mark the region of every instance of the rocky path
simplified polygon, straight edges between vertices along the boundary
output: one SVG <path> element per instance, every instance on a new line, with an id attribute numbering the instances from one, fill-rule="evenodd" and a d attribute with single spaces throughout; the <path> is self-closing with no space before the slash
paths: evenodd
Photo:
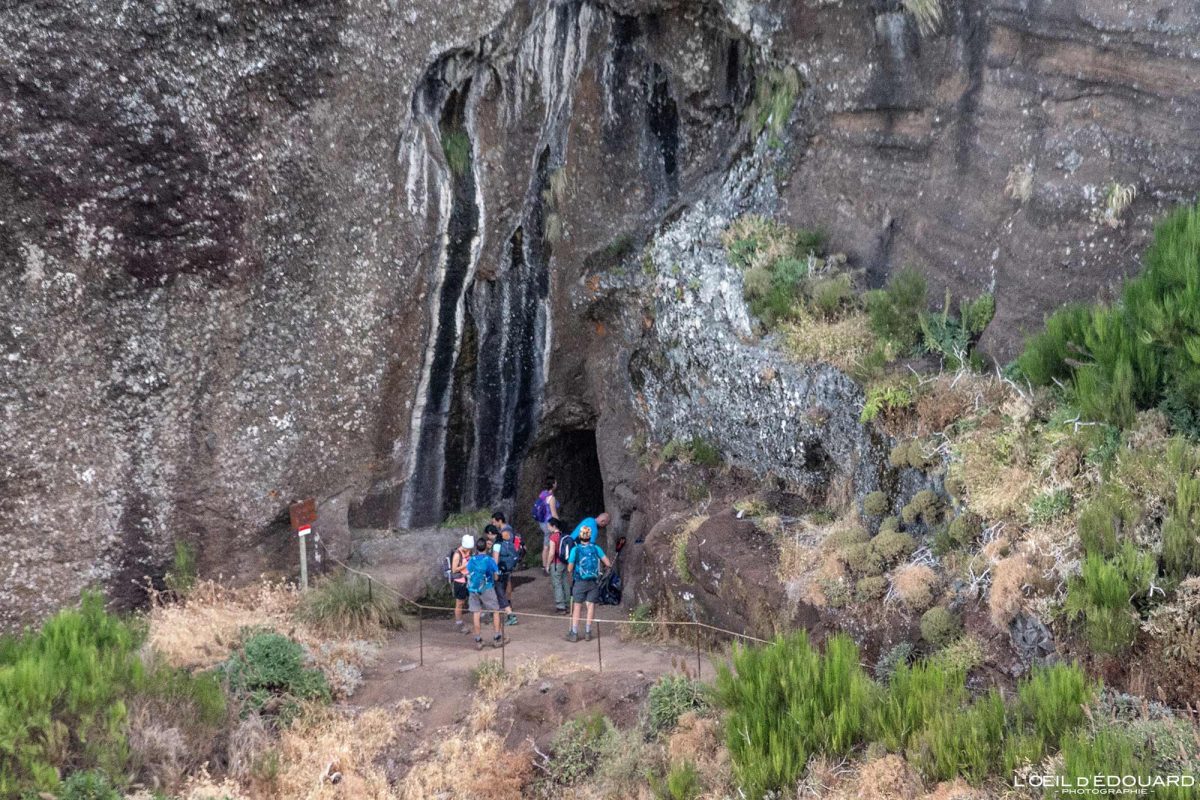
<path id="1" fill-rule="evenodd" d="M 570 643 L 564 639 L 570 624 L 566 617 L 555 617 L 551 581 L 537 568 L 517 573 L 513 596 L 514 609 L 518 612 L 548 615 L 544 617 L 521 616 L 518 625 L 505 627 L 510 642 L 503 648 L 492 648 L 487 632 L 483 651 L 476 650 L 472 636 L 456 632 L 452 614 L 426 611 L 422 632 L 414 625 L 392 637 L 383 647 L 379 661 L 364 674 L 364 683 L 349 702 L 360 707 L 387 705 L 408 698 L 426 697 L 432 700 L 421 721 L 426 728 L 434 728 L 460 721 L 469 704 L 464 700 L 472 694 L 471 671 L 485 660 L 502 660 L 510 671 L 532 660 L 556 656 L 585 670 L 605 674 L 643 675 L 651 680 L 661 675 L 679 671 L 684 664 L 690 673 L 696 674 L 696 652 L 683 646 L 619 638 L 616 624 L 599 623 L 599 641 Z M 622 607 L 598 606 L 597 618 L 625 619 L 628 612 Z M 702 654 L 701 677 L 707 679 L 715 674 L 714 663 Z M 414 666 L 420 659 L 420 642 L 423 637 L 424 666 Z"/>

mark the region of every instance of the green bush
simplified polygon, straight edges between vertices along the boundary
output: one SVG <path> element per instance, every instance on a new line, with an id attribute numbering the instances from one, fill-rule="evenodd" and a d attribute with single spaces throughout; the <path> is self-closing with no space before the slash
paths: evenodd
<path id="1" fill-rule="evenodd" d="M 1164 573 L 1176 581 L 1181 581 L 1193 574 L 1200 575 L 1200 536 L 1197 532 L 1200 528 L 1200 480 L 1190 476 L 1180 477 L 1177 485 L 1174 508 L 1162 525 L 1162 564 Z"/>
<path id="2" fill-rule="evenodd" d="M 686 761 L 681 764 L 672 767 L 664 778 L 650 777 L 651 788 L 656 800 L 695 800 L 702 792 L 704 787 L 699 774 L 694 764 L 690 761 Z"/>
<path id="3" fill-rule="evenodd" d="M 919 626 L 923 639 L 936 647 L 943 647 L 954 641 L 961 633 L 961 621 L 951 612 L 940 605 L 929 609 L 922 615 Z"/>
<path id="4" fill-rule="evenodd" d="M 1136 410 L 1163 405 L 1174 422 L 1188 424 L 1171 411 L 1200 407 L 1200 314 L 1200 284 L 1194 279 L 1200 268 L 1200 206 L 1190 206 L 1169 215 L 1156 229 L 1154 239 L 1144 258 L 1144 271 L 1126 284 L 1120 302 L 1113 307 L 1075 305 L 1062 309 L 1048 319 L 1045 331 L 1030 339 L 1017 362 L 1018 370 L 1034 384 L 1048 385 L 1057 381 L 1068 386 L 1072 399 L 1086 417 L 1126 428 L 1133 423 Z"/>
<path id="5" fill-rule="evenodd" d="M 963 673 L 931 661 L 911 666 L 900 664 L 893 669 L 884 697 L 874 708 L 872 716 L 872 732 L 875 739 L 894 752 L 902 752 L 912 738 L 940 711 L 957 709 L 967 701 Z"/>
<path id="6" fill-rule="evenodd" d="M 327 702 L 332 698 L 325 676 L 318 670 L 304 667 L 304 651 L 299 644 L 286 636 L 273 632 L 260 632 L 250 636 L 238 650 L 222 665 L 221 670 L 226 677 L 231 691 L 243 699 L 249 709 L 278 714 L 286 720 L 297 712 L 299 701 L 313 700 Z"/>
<path id="7" fill-rule="evenodd" d="M 940 499 L 932 490 L 921 490 L 915 494 L 911 501 L 901 509 L 901 517 L 906 524 L 914 524 L 919 520 L 928 525 L 936 524 L 940 517 L 943 507 Z"/>
<path id="8" fill-rule="evenodd" d="M 708 709 L 709 705 L 704 684 L 680 675 L 670 675 L 661 677 L 649 690 L 646 722 L 649 733 L 654 737 L 674 729 L 683 714 L 692 711 L 700 712 Z"/>
<path id="9" fill-rule="evenodd" d="M 860 578 L 856 583 L 855 594 L 856 601 L 860 603 L 866 603 L 880 599 L 886 594 L 888 587 L 888 579 L 881 575 Z"/>
<path id="10" fill-rule="evenodd" d="M 982 518 L 974 512 L 967 511 L 954 518 L 947 527 L 947 535 L 955 548 L 970 548 L 983 532 Z"/>
<path id="11" fill-rule="evenodd" d="M 1066 514 L 1070 511 L 1072 504 L 1072 498 L 1069 490 L 1061 489 L 1041 494 L 1031 502 L 1029 510 L 1029 522 L 1033 525 L 1045 525 Z"/>
<path id="12" fill-rule="evenodd" d="M 1063 736 L 1082 725 L 1085 720 L 1084 707 L 1091 702 L 1095 689 L 1078 665 L 1059 664 L 1048 667 L 1035 667 L 1030 677 L 1018 684 L 1016 713 L 1021 725 L 1050 750 L 1058 750 Z"/>
<path id="13" fill-rule="evenodd" d="M 961 777 L 978 785 L 1001 768 L 1005 738 L 1006 712 L 1002 697 L 993 689 L 965 709 L 947 708 L 935 713 L 909 749 L 910 760 L 929 781 L 943 781 Z"/>
<path id="14" fill-rule="evenodd" d="M 868 388 L 862 410 L 860 414 L 860 422 L 867 423 L 875 419 L 881 412 L 892 412 L 913 406 L 915 399 L 912 392 L 906 385 L 884 384 Z"/>
<path id="15" fill-rule="evenodd" d="M 879 656 L 873 669 L 874 676 L 876 680 L 886 684 L 901 666 L 907 666 L 912 659 L 915 649 L 912 643 L 907 641 L 901 641 Z"/>
<path id="16" fill-rule="evenodd" d="M 493 659 L 483 659 L 469 670 L 469 678 L 472 688 L 480 689 L 502 681 L 507 673 L 500 661 Z"/>
<path id="17" fill-rule="evenodd" d="M 874 517 L 880 517 L 887 513 L 890 506 L 890 502 L 886 494 L 881 491 L 875 491 L 866 495 L 863 502 L 863 510 L 866 515 Z"/>
<path id="18" fill-rule="evenodd" d="M 1098 652 L 1111 654 L 1122 652 L 1132 644 L 1138 630 L 1138 620 L 1129 598 L 1146 593 L 1157 571 L 1153 556 L 1138 552 L 1131 541 L 1125 540 L 1117 554 L 1109 560 L 1098 554 L 1089 554 L 1084 559 L 1080 574 L 1069 581 L 1065 610 L 1068 618 L 1080 618 L 1084 620 L 1086 636 L 1092 649 Z"/>
<path id="19" fill-rule="evenodd" d="M 300 608 L 300 616 L 322 630 L 358 636 L 375 634 L 381 629 L 398 629 L 404 627 L 401 611 L 397 601 L 379 586 L 372 587 L 366 578 L 347 572 L 342 572 L 323 580 L 312 590 L 306 593 Z"/>
<path id="20" fill-rule="evenodd" d="M 547 769 L 550 778 L 557 783 L 564 785 L 572 785 L 593 774 L 604 761 L 610 759 L 621 746 L 621 736 L 610 720 L 598 710 L 588 714 L 582 715 L 563 724 L 556 733 L 551 743 L 551 757 Z"/>
<path id="21" fill-rule="evenodd" d="M 58 795 L 59 800 L 121 800 L 122 795 L 112 784 L 104 773 L 96 771 L 82 771 L 73 773 L 63 783 Z"/>
<path id="22" fill-rule="evenodd" d="M 926 453 L 922 444 L 919 440 L 913 439 L 899 442 L 889 453 L 889 462 L 892 467 L 897 468 L 910 467 L 914 469 L 923 470 L 931 466 L 933 461 Z"/>
<path id="23" fill-rule="evenodd" d="M 859 666 L 859 649 L 846 635 L 830 637 L 823 654 L 813 649 L 803 631 L 758 648 L 735 648 L 731 666 L 720 666 L 715 689 L 716 702 L 728 712 L 725 721 L 726 740 L 737 780 L 748 796 L 762 796 L 765 792 L 792 787 L 803 772 L 811 754 L 819 752 L 842 756 L 858 743 L 866 729 L 876 688 Z"/>
<path id="24" fill-rule="evenodd" d="M 911 555 L 916 548 L 916 543 L 912 536 L 906 533 L 895 531 L 882 531 L 871 541 L 870 546 L 886 569 L 894 566 Z"/>
<path id="25" fill-rule="evenodd" d="M 923 337 L 923 348 L 928 352 L 940 356 L 948 368 L 957 369 L 969 365 L 979 367 L 978 359 L 973 350 L 974 344 L 992 319 L 995 309 L 994 296 L 985 293 L 974 301 L 963 301 L 960 305 L 958 318 L 950 316 L 950 294 L 947 288 L 943 310 L 939 313 L 924 312 L 920 315 L 919 322 Z"/>
<path id="26" fill-rule="evenodd" d="M 896 516 L 892 515 L 886 517 L 880 522 L 879 533 L 892 532 L 899 531 L 900 525 L 900 519 Z"/>
<path id="27" fill-rule="evenodd" d="M 176 540 L 174 544 L 174 558 L 172 568 L 164 577 L 164 582 L 168 589 L 178 595 L 186 595 L 193 587 L 197 578 L 196 552 L 194 546 L 182 540 Z"/>
<path id="28" fill-rule="evenodd" d="M 816 314 L 825 319 L 833 319 L 837 317 L 847 308 L 853 304 L 854 292 L 850 277 L 847 273 L 840 273 L 833 276 L 820 279 L 814 282 L 809 291 L 811 305 Z"/>
<path id="29" fill-rule="evenodd" d="M 840 556 L 847 569 L 856 577 L 865 577 L 881 575 L 886 568 L 886 563 L 871 543 L 857 543 L 846 546 L 839 551 Z"/>
<path id="30" fill-rule="evenodd" d="M 695 464 L 702 466 L 718 466 L 722 461 L 721 453 L 713 444 L 699 437 L 690 439 L 689 446 L 690 460 Z"/>
<path id="31" fill-rule="evenodd" d="M 901 351 L 911 350 L 920 340 L 921 332 L 920 316 L 926 310 L 926 281 L 915 269 L 907 267 L 892 275 L 884 289 L 868 292 L 865 298 L 872 331 L 882 339 L 891 342 Z"/>
<path id="32" fill-rule="evenodd" d="M 1127 495 L 1122 489 L 1108 487 L 1081 509 L 1078 524 L 1078 533 L 1085 554 L 1093 554 L 1107 557 L 1116 554 L 1123 533 L 1131 528 L 1136 519 L 1137 509 Z"/>

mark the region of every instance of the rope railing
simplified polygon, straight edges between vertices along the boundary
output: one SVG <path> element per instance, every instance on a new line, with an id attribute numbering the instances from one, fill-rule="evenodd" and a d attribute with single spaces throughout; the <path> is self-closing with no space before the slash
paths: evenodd
<path id="1" fill-rule="evenodd" d="M 618 626 L 656 626 L 666 628 L 693 628 L 706 630 L 738 639 L 763 644 L 771 644 L 770 640 L 764 639 L 695 620 L 633 620 L 596 617 L 592 620 L 596 627 L 597 653 L 600 671 L 603 671 L 599 627 L 600 623 Z M 424 667 L 423 646 L 423 611 L 428 610 L 445 613 L 454 609 L 443 606 L 424 604 L 408 597 L 371 574 L 353 567 L 327 553 L 326 558 L 352 574 L 366 578 L 370 592 L 376 584 L 383 590 L 391 594 L 405 604 L 418 610 L 419 656 L 419 665 Z M 562 616 L 532 612 L 514 611 L 513 616 L 538 619 L 563 620 Z M 699 636 L 695 641 L 697 670 L 699 678 L 701 666 Z M 502 666 L 504 665 L 507 637 L 503 636 L 501 650 Z"/>

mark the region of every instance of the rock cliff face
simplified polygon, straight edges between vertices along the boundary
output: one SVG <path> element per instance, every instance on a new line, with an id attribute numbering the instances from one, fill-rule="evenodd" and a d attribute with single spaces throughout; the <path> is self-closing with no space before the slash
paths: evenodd
<path id="1" fill-rule="evenodd" d="M 197 544 L 204 571 L 246 576 L 291 562 L 285 508 L 295 497 L 318 496 L 326 541 L 346 553 L 348 526 L 424 525 L 459 507 L 515 503 L 520 516 L 543 469 L 559 470 L 578 514 L 608 503 L 623 530 L 648 529 L 656 513 L 640 504 L 631 436 L 708 435 L 744 465 L 812 483 L 850 479 L 860 491 L 877 481 L 878 445 L 855 421 L 857 389 L 826 367 L 788 367 L 751 342 L 737 274 L 724 262 L 716 236 L 728 220 L 751 209 L 829 231 L 831 242 L 880 282 L 896 265 L 919 262 L 936 285 L 965 295 L 995 284 L 999 310 L 985 345 L 1005 358 L 1047 310 L 1068 299 L 1094 296 L 1133 268 L 1154 218 L 1200 186 L 1200 145 L 1184 133 L 1200 125 L 1200 15 L 1192 2 L 964 0 L 947 6 L 941 30 L 924 36 L 897 2 L 475 0 L 455 5 L 364 1 L 89 3 L 10 3 L 0 14 L 0 392 L 0 523 L 7 531 L 0 569 L 0 627 L 37 618 L 94 582 L 131 604 L 142 576 L 160 576 L 178 539 Z M 803 78 L 797 103 L 783 132 L 750 141 L 749 107 L 771 72 L 789 66 Z M 1113 186 L 1137 188 L 1129 208 L 1107 202 Z"/>

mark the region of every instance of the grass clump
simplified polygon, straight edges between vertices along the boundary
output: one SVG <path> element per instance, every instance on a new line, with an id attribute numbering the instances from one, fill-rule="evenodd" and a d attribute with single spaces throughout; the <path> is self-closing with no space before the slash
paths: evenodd
<path id="1" fill-rule="evenodd" d="M 1097 553 L 1085 556 L 1080 574 L 1070 580 L 1064 610 L 1069 619 L 1082 619 L 1087 640 L 1094 651 L 1109 654 L 1121 653 L 1132 644 L 1138 629 L 1138 618 L 1130 599 L 1147 592 L 1157 571 L 1153 557 L 1137 550 L 1131 541 L 1125 540 L 1115 557 L 1107 559 Z"/>
<path id="2" fill-rule="evenodd" d="M 886 693 L 875 708 L 872 717 L 872 728 L 875 739 L 894 752 L 902 752 L 909 742 L 937 712 L 945 708 L 957 708 L 966 702 L 963 674 L 938 663 L 927 661 L 911 666 L 901 662 L 891 668 Z"/>
<path id="3" fill-rule="evenodd" d="M 176 540 L 174 544 L 174 557 L 172 567 L 164 577 L 164 582 L 167 588 L 177 596 L 185 596 L 195 585 L 197 578 L 197 561 L 195 547 L 189 543 L 181 540 Z"/>
<path id="4" fill-rule="evenodd" d="M 765 792 L 794 786 L 813 753 L 845 754 L 859 741 L 866 729 L 876 688 L 859 666 L 859 648 L 844 634 L 829 638 L 823 654 L 811 647 L 803 631 L 759 648 L 735 648 L 732 667 L 720 666 L 715 689 L 716 702 L 727 711 L 725 730 L 735 776 L 748 796 L 762 796 Z"/>
<path id="5" fill-rule="evenodd" d="M 700 796 L 704 789 L 704 784 L 694 762 L 686 761 L 680 764 L 672 766 L 664 777 L 660 778 L 654 775 L 650 776 L 650 786 L 656 800 L 694 800 Z"/>
<path id="6" fill-rule="evenodd" d="M 703 712 L 709 709 L 710 705 L 705 692 L 704 684 L 681 675 L 668 675 L 661 678 L 650 688 L 647 707 L 646 722 L 648 733 L 655 737 L 673 730 L 682 715 L 689 712 Z"/>
<path id="7" fill-rule="evenodd" d="M 491 522 L 491 511 L 487 509 L 479 509 L 475 510 L 466 510 L 450 514 L 441 524 L 440 528 L 468 528 L 479 530 Z"/>
<path id="8" fill-rule="evenodd" d="M 799 94 L 803 82 L 799 73 L 793 66 L 772 70 L 758 80 L 755 97 L 747 111 L 752 138 L 756 140 L 765 129 L 770 135 L 769 143 L 773 146 L 778 146 L 781 142 L 779 138 L 790 116 Z"/>
<path id="9" fill-rule="evenodd" d="M 103 772 L 95 771 L 80 771 L 72 774 L 63 782 L 58 795 L 59 800 L 121 800 L 122 796 Z"/>
<path id="10" fill-rule="evenodd" d="M 303 647 L 285 635 L 273 632 L 260 632 L 251 635 L 220 669 L 232 692 L 244 701 L 246 709 L 277 715 L 286 722 L 294 717 L 303 701 L 331 701 L 331 692 L 323 673 L 318 670 L 305 667 Z"/>
<path id="11" fill-rule="evenodd" d="M 920 315 L 925 312 L 927 286 L 924 277 L 913 268 L 907 267 L 893 274 L 884 288 L 868 292 L 865 298 L 872 331 L 882 340 L 892 343 L 899 352 L 909 351 L 917 345 L 921 336 Z"/>
<path id="12" fill-rule="evenodd" d="M 465 131 L 457 130 L 443 132 L 442 139 L 443 152 L 449 167 L 454 176 L 460 177 L 465 174 L 470 164 L 471 152 L 471 142 Z"/>
<path id="13" fill-rule="evenodd" d="M 469 676 L 472 687 L 485 693 L 493 692 L 498 686 L 503 685 L 507 678 L 507 672 L 498 660 L 492 659 L 485 659 L 470 669 Z"/>
<path id="14" fill-rule="evenodd" d="M 1174 507 L 1162 526 L 1162 571 L 1174 581 L 1182 581 L 1190 575 L 1200 575 L 1200 536 L 1197 532 L 1200 525 L 1200 479 L 1188 476 L 1180 478 L 1176 490 Z"/>
<path id="15" fill-rule="evenodd" d="M 886 569 L 890 568 L 911 555 L 916 548 L 916 543 L 912 536 L 906 533 L 895 531 L 882 531 L 872 539 L 870 545 Z"/>
<path id="16" fill-rule="evenodd" d="M 912 524 L 921 521 L 928 525 L 934 525 L 939 521 L 943 508 L 941 500 L 932 490 L 921 490 L 914 495 L 911 501 L 902 508 L 901 517 L 906 524 Z"/>
<path id="17" fill-rule="evenodd" d="M 556 733 L 551 744 L 551 756 L 546 770 L 554 782 L 564 785 L 573 785 L 592 775 L 600 765 L 611 758 L 621 747 L 621 734 L 602 712 L 596 711 L 582 715 L 563 724 Z"/>
<path id="18" fill-rule="evenodd" d="M 381 635 L 384 630 L 403 628 L 403 620 L 398 603 L 378 587 L 371 587 L 366 578 L 349 573 L 341 573 L 324 580 L 304 596 L 300 609 L 300 617 L 320 630 L 331 633 L 348 634 L 356 637 Z"/>
<path id="19" fill-rule="evenodd" d="M 863 510 L 866 515 L 874 517 L 881 517 L 886 514 L 890 507 L 890 501 L 887 495 L 881 491 L 874 491 L 865 496 L 863 503 Z"/>
<path id="20" fill-rule="evenodd" d="M 1200 283 L 1194 279 L 1200 268 L 1200 206 L 1188 206 L 1170 215 L 1156 228 L 1154 239 L 1143 260 L 1144 272 L 1125 284 L 1120 301 L 1113 306 L 1076 304 L 1061 309 L 1048 319 L 1044 331 L 1028 340 L 1015 365 L 1021 374 L 1036 385 L 1062 384 L 1085 418 L 1127 428 L 1135 421 L 1135 411 L 1160 406 L 1179 431 L 1191 427 L 1179 411 L 1200 407 L 1200 315 Z"/>
<path id="21" fill-rule="evenodd" d="M 1084 553 L 1107 557 L 1115 555 L 1126 531 L 1131 530 L 1139 511 L 1124 491 L 1118 488 L 1109 488 L 1090 501 L 1081 511 L 1078 522 L 1078 534 Z"/>
<path id="22" fill-rule="evenodd" d="M 1038 495 L 1030 504 L 1028 518 L 1031 525 L 1045 525 L 1067 514 L 1071 510 L 1072 500 L 1070 491 L 1065 489 L 1058 489 Z"/>
<path id="23" fill-rule="evenodd" d="M 924 470 L 932 466 L 933 460 L 926 454 L 925 449 L 921 442 L 915 438 L 899 442 L 889 453 L 889 464 L 895 468 L 909 467 L 915 469 Z"/>
<path id="24" fill-rule="evenodd" d="M 855 584 L 855 598 L 857 602 L 866 603 L 880 599 L 887 593 L 888 582 L 885 576 L 878 575 L 860 578 Z"/>
<path id="25" fill-rule="evenodd" d="M 936 606 L 926 611 L 922 616 L 920 622 L 920 628 L 923 639 L 936 647 L 943 647 L 952 643 L 961 635 L 962 628 L 961 623 L 957 616 L 944 607 Z"/>

